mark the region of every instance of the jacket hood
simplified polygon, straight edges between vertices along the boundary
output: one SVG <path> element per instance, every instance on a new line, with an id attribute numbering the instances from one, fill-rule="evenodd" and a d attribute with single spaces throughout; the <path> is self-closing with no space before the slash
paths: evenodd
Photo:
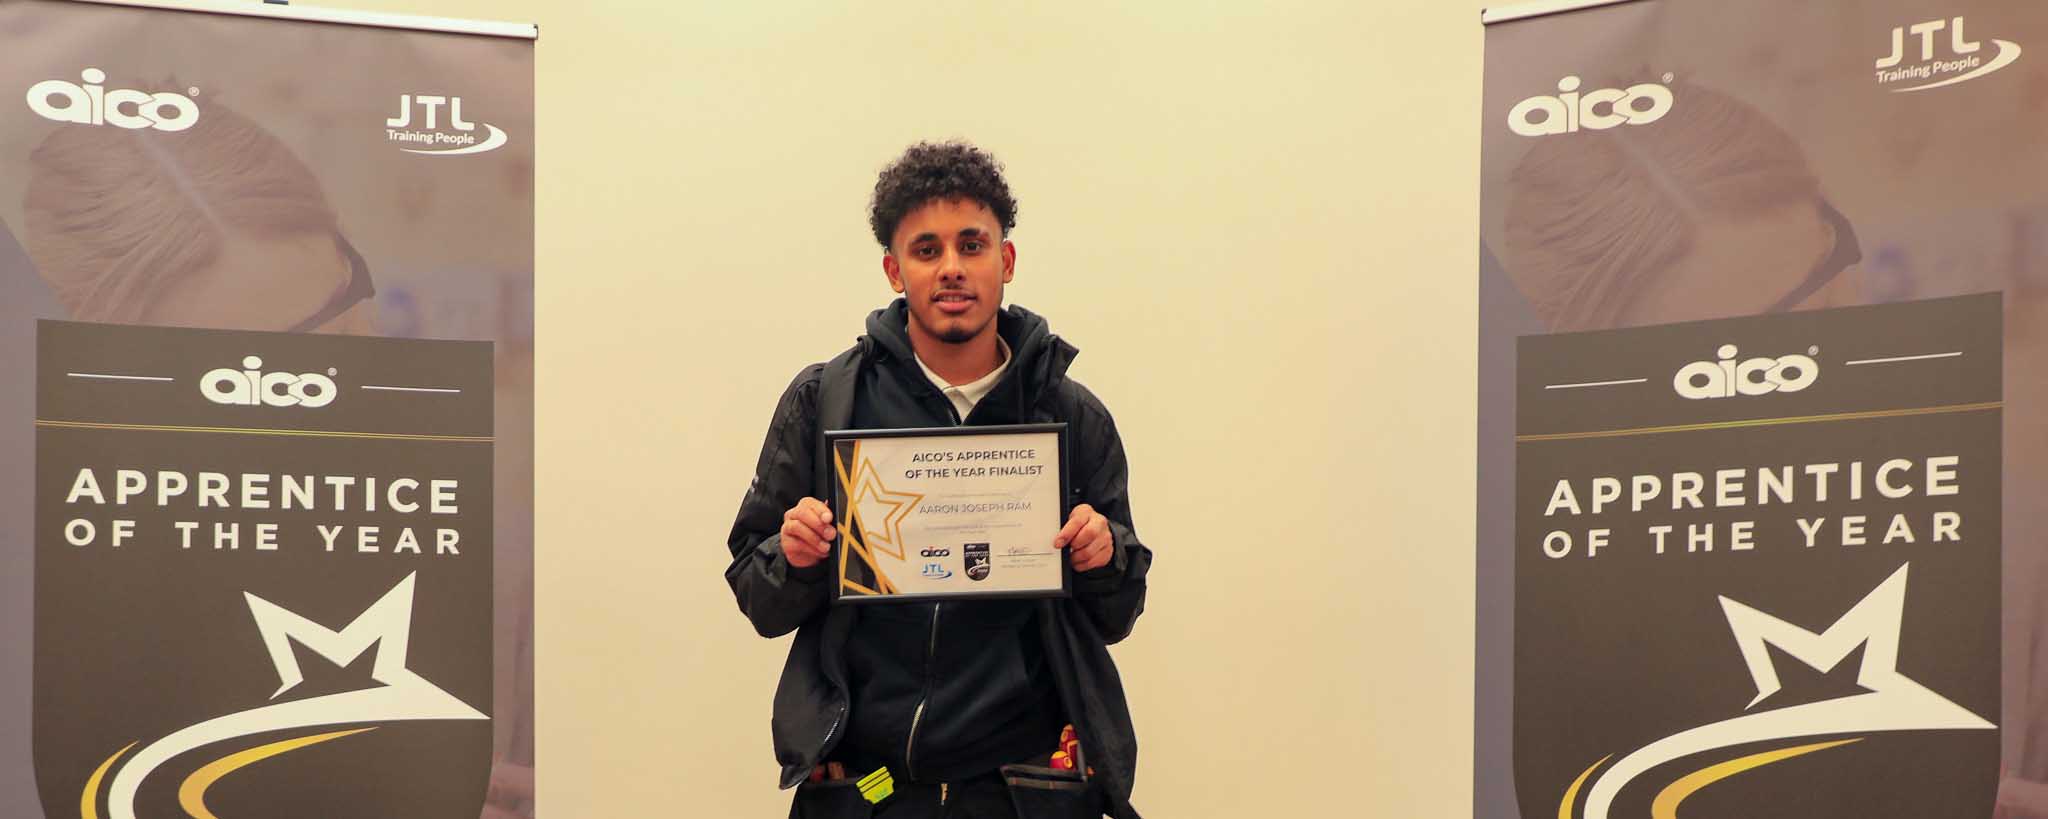
<path id="1" fill-rule="evenodd" d="M 1029 393 L 1040 396 L 1050 395 L 1050 387 L 1061 381 L 1078 350 L 1051 332 L 1046 318 L 1014 304 L 1005 306 L 997 315 L 997 332 L 1008 345 L 1012 354 L 1010 374 L 1005 374 L 1004 383 L 1023 379 L 1019 385 Z M 881 352 L 917 371 L 915 355 L 907 330 L 908 312 L 907 300 L 900 297 L 887 306 L 871 312 L 866 321 L 866 332 Z"/>

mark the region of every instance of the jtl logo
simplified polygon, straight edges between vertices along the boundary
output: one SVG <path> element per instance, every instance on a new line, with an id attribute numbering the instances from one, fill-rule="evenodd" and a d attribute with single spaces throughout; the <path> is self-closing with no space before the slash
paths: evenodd
<path id="1" fill-rule="evenodd" d="M 415 105 L 424 113 L 424 128 L 430 130 L 438 128 L 437 120 L 442 106 L 447 104 L 449 125 L 453 129 L 467 132 L 475 130 L 475 124 L 464 120 L 462 114 L 462 99 L 458 97 L 451 98 L 431 95 L 401 95 L 400 109 L 397 116 L 387 119 L 386 126 L 394 128 L 413 127 L 412 117 Z"/>
<path id="2" fill-rule="evenodd" d="M 457 155 L 483 153 L 503 146 L 508 140 L 506 133 L 491 124 L 471 122 L 464 119 L 462 97 L 404 94 L 400 99 L 397 115 L 386 119 L 387 138 L 392 142 L 421 144 L 428 147 L 402 149 L 410 153 L 434 155 Z M 488 132 L 480 142 L 475 132 L 480 124 Z M 441 122 L 445 105 L 446 123 Z"/>
<path id="3" fill-rule="evenodd" d="M 1981 77 L 2001 69 L 2017 60 L 2022 49 L 2013 42 L 1993 39 L 1997 52 L 1987 64 L 1980 54 L 1983 44 L 1968 37 L 1965 31 L 1965 18 L 1960 16 L 1946 20 L 1938 19 L 1892 29 L 1889 55 L 1875 62 L 1876 80 L 1881 85 L 1915 81 L 1928 81 L 1916 85 L 1891 89 L 1896 93 L 1924 90 L 1957 84 Z M 1938 55 L 1939 33 L 1948 31 L 1946 49 Z M 1917 52 L 1917 59 L 1911 60 L 1910 52 Z M 1910 48 L 1917 39 L 1918 49 Z"/>
<path id="4" fill-rule="evenodd" d="M 333 403 L 338 390 L 330 377 L 335 371 L 330 369 L 327 375 L 314 374 L 262 373 L 263 361 L 257 356 L 248 356 L 243 361 L 244 370 L 221 368 L 210 371 L 201 378 L 201 392 L 212 402 L 225 405 L 320 408 Z"/>
<path id="5" fill-rule="evenodd" d="M 1693 400 L 1733 397 L 1737 395 L 1756 396 L 1777 392 L 1788 393 L 1801 391 L 1812 385 L 1819 377 L 1819 365 L 1810 355 L 1819 353 L 1817 348 L 1809 348 L 1809 355 L 1793 354 L 1775 358 L 1759 357 L 1737 362 L 1738 349 L 1734 344 L 1719 347 L 1717 361 L 1701 361 L 1688 364 L 1677 372 L 1673 380 L 1674 389 L 1682 397 Z"/>
<path id="6" fill-rule="evenodd" d="M 1567 76 L 1558 83 L 1558 96 L 1534 96 L 1517 104 L 1509 113 L 1509 125 L 1515 134 L 1532 137 L 1578 132 L 1582 130 L 1605 130 L 1627 125 L 1645 125 L 1661 119 L 1671 110 L 1674 100 L 1672 91 L 1666 86 L 1654 83 L 1642 83 L 1623 89 L 1601 89 L 1580 93 L 1582 81 L 1578 76 Z M 1538 112 L 1544 115 L 1539 121 L 1531 118 Z M 1665 82 L 1672 82 L 1672 75 L 1664 75 Z"/>
<path id="7" fill-rule="evenodd" d="M 111 125 L 129 130 L 152 129 L 169 132 L 183 131 L 196 125 L 201 114 L 197 104 L 187 96 L 167 92 L 153 93 L 130 89 L 107 89 L 102 85 L 107 79 L 105 72 L 96 68 L 87 68 L 81 74 L 84 85 L 58 79 L 39 82 L 28 90 L 26 100 L 30 109 L 41 117 L 55 121 L 91 125 Z"/>

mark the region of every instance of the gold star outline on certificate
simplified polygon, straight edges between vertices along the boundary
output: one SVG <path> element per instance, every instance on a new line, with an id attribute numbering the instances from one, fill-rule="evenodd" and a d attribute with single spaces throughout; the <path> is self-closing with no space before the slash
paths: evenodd
<path id="1" fill-rule="evenodd" d="M 863 459 L 859 461 L 859 480 L 851 511 L 860 522 L 867 540 L 873 544 L 885 544 L 894 550 L 876 546 L 874 550 L 905 561 L 904 539 L 901 532 L 902 523 L 924 498 L 923 494 L 891 491 L 883 485 L 871 460 Z M 879 518 L 879 525 L 873 523 Z"/>

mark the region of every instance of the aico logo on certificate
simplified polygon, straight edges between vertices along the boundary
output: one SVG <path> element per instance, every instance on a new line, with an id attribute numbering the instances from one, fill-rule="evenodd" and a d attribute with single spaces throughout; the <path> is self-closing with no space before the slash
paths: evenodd
<path id="1" fill-rule="evenodd" d="M 37 115 L 49 120 L 88 125 L 108 125 L 131 130 L 151 129 L 169 132 L 184 131 L 196 125 L 200 116 L 199 107 L 190 97 L 168 92 L 154 93 L 131 89 L 107 89 L 102 85 L 107 79 L 106 73 L 98 68 L 87 68 L 80 73 L 83 85 L 60 79 L 45 80 L 32 86 L 26 93 L 27 106 Z M 199 89 L 193 88 L 188 93 L 196 96 Z"/>

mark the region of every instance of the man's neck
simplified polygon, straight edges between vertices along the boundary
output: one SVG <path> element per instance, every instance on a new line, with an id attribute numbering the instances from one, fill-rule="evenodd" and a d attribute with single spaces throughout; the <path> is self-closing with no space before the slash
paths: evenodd
<path id="1" fill-rule="evenodd" d="M 907 329 L 913 351 L 924 365 L 952 385 L 970 384 L 1001 366 L 1003 358 L 994 321 L 975 338 L 956 343 L 943 341 L 930 335 L 912 321 Z"/>

